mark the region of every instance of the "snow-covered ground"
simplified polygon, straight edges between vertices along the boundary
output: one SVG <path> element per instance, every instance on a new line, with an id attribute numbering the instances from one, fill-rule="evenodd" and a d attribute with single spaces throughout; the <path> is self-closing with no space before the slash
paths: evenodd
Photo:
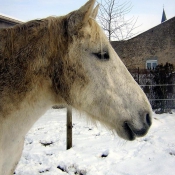
<path id="1" fill-rule="evenodd" d="M 72 175 L 76 174 L 81 175 L 175 175 L 175 113 L 171 114 L 153 115 L 153 124 L 148 134 L 144 137 L 132 142 L 127 142 L 114 135 L 101 126 L 99 124 L 98 128 L 91 124 L 87 123 L 83 116 L 78 117 L 80 114 L 74 111 L 73 116 L 73 148 L 66 150 L 66 109 L 51 109 L 43 116 L 39 120 L 28 133 L 26 137 L 23 154 L 21 159 L 15 172 L 16 175 L 37 175 L 41 174 L 46 175 L 65 175 L 67 174 Z"/>

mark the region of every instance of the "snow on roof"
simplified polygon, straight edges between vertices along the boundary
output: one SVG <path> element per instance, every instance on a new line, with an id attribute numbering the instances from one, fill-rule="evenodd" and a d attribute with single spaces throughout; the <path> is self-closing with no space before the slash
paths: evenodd
<path id="1" fill-rule="evenodd" d="M 10 16 L 0 13 L 0 20 L 6 21 L 14 23 L 19 23 L 17 24 L 22 23 L 22 21 L 14 18 Z"/>

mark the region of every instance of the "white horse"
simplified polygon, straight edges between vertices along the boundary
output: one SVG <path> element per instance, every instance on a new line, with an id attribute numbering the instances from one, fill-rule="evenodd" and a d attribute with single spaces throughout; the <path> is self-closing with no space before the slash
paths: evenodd
<path id="1" fill-rule="evenodd" d="M 95 0 L 90 0 L 78 10 L 72 12 L 65 16 L 57 17 L 50 17 L 45 19 L 32 21 L 9 28 L 0 30 L 0 128 L 0 175 L 12 175 L 21 155 L 23 148 L 24 138 L 26 134 L 39 117 L 43 115 L 50 107 L 57 104 L 68 105 L 87 113 L 92 120 L 98 121 L 117 133 L 121 137 L 127 140 L 133 140 L 137 137 L 144 136 L 147 132 L 151 124 L 151 107 L 144 93 L 131 76 L 122 62 L 111 46 L 105 35 L 95 20 L 98 7 L 93 10 Z"/>

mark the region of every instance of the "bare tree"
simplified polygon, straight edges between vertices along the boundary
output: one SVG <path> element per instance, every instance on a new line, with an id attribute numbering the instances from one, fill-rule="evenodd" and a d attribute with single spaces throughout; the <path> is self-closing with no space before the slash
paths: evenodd
<path id="1" fill-rule="evenodd" d="M 112 0 L 101 0 L 100 4 L 100 8 L 99 13 L 97 19 L 101 25 L 108 37 L 110 41 L 113 40 L 125 40 L 130 38 L 134 35 L 133 31 L 136 27 L 137 18 L 136 20 L 134 17 L 127 19 L 126 20 L 126 15 L 130 12 L 132 8 L 132 4 L 129 2 L 125 2 L 121 4 L 120 1 Z"/>

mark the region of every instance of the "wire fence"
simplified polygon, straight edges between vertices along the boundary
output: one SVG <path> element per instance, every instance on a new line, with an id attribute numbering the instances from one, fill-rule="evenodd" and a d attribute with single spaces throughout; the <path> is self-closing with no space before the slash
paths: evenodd
<path id="1" fill-rule="evenodd" d="M 151 72 L 151 70 L 141 69 L 143 70 L 137 69 L 131 69 L 129 70 L 131 74 L 138 83 L 143 90 L 147 96 L 153 109 L 160 109 L 164 110 L 175 109 L 175 85 L 173 82 L 175 82 L 175 74 L 173 74 L 172 78 L 172 84 L 156 84 L 153 79 L 153 75 Z"/>
<path id="2" fill-rule="evenodd" d="M 174 84 L 170 85 L 172 84 L 161 85 L 157 84 L 159 85 L 141 85 L 141 87 L 147 96 L 153 109 L 175 109 L 175 96 L 174 89 L 175 91 L 175 86 Z M 155 92 L 155 89 L 159 89 L 158 88 L 163 92 L 162 94 L 158 96 Z"/>

